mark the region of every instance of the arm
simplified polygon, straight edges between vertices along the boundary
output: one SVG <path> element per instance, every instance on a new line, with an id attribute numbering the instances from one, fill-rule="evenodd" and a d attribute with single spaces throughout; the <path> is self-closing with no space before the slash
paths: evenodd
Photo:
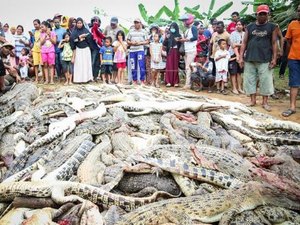
<path id="1" fill-rule="evenodd" d="M 283 54 L 284 39 L 284 38 L 280 29 L 278 25 L 276 28 L 277 32 L 277 35 L 279 39 L 279 47 L 280 49 L 279 56 L 282 56 Z"/>
<path id="2" fill-rule="evenodd" d="M 64 44 L 64 39 L 62 39 L 59 44 L 58 47 L 59 48 L 63 48 L 65 43 Z"/>
<path id="3" fill-rule="evenodd" d="M 102 54 L 100 54 L 100 65 L 101 65 L 103 57 L 102 58 Z"/>
<path id="4" fill-rule="evenodd" d="M 248 36 L 249 34 L 247 28 L 245 31 L 244 37 L 240 51 L 240 56 L 239 63 L 241 68 L 245 67 L 244 66 L 244 54 L 247 47 L 248 40 Z"/>
<path id="5" fill-rule="evenodd" d="M 227 57 L 227 53 L 226 55 L 222 55 L 215 57 L 215 61 L 219 61 L 220 59 L 225 58 Z"/>
<path id="6" fill-rule="evenodd" d="M 45 44 L 46 40 L 46 35 L 41 36 L 43 35 L 41 34 L 40 38 L 40 42 L 41 46 Z"/>
<path id="7" fill-rule="evenodd" d="M 270 68 L 274 68 L 276 66 L 277 56 L 277 36 L 278 32 L 277 32 L 276 28 L 275 28 L 272 33 L 272 51 L 273 49 L 272 54 L 272 60 L 270 64 Z"/>
<path id="8" fill-rule="evenodd" d="M 52 34 L 51 32 L 49 35 L 51 43 L 54 45 L 56 45 L 57 41 L 57 36 Z"/>
<path id="9" fill-rule="evenodd" d="M 77 50 L 73 49 L 73 55 L 71 60 L 72 61 L 70 62 L 74 64 L 76 56 L 76 51 Z"/>

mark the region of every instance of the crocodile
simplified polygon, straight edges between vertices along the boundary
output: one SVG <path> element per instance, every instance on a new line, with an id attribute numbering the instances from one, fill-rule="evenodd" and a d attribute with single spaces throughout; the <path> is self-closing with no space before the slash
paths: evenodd
<path id="1" fill-rule="evenodd" d="M 81 143 L 81 144 L 76 152 L 62 165 L 58 168 L 49 173 L 43 178 L 42 179 L 46 181 L 61 180 L 68 180 L 77 170 L 79 166 L 84 160 L 89 153 L 93 148 L 95 145 L 93 142 L 86 140 Z"/>
<path id="2" fill-rule="evenodd" d="M 117 120 L 116 121 L 112 120 L 108 120 L 107 122 L 99 123 L 92 123 L 92 122 L 87 126 L 83 126 L 79 127 L 75 130 L 75 134 L 78 135 L 86 133 L 93 135 L 98 135 L 106 132 L 111 131 L 115 129 L 120 127 L 122 124 L 122 122 Z"/>
<path id="3" fill-rule="evenodd" d="M 11 91 L 7 92 L 3 95 L 0 97 L 0 101 L 1 105 L 12 101 L 12 99 L 13 99 L 18 95 L 23 93 L 26 92 L 26 88 L 27 89 L 31 86 L 33 86 L 33 84 L 28 83 L 24 84 L 26 83 L 22 84 L 17 84 Z"/>
<path id="4" fill-rule="evenodd" d="M 282 207 L 272 206 L 261 206 L 257 208 L 253 211 L 258 215 L 261 215 L 273 224 L 274 223 L 282 223 L 286 221 L 289 221 L 296 224 L 300 224 L 300 215 L 297 213 L 293 211 Z"/>
<path id="5" fill-rule="evenodd" d="M 101 135 L 101 143 L 95 146 L 83 162 L 82 162 L 77 171 L 77 175 L 81 183 L 89 184 L 95 186 L 100 186 L 101 184 L 101 178 L 99 181 L 98 177 L 98 173 L 102 171 L 104 172 L 105 167 L 106 167 L 100 160 L 100 155 L 104 152 L 109 152 L 112 150 L 112 146 L 109 137 L 106 135 Z"/>
<path id="6" fill-rule="evenodd" d="M 135 193 L 140 191 L 148 187 L 153 187 L 160 191 L 164 191 L 173 195 L 178 195 L 180 194 L 180 190 L 178 186 L 174 180 L 171 177 L 167 176 L 160 176 L 158 177 L 152 174 L 138 174 L 126 173 L 119 183 L 117 187 L 115 188 L 125 193 Z"/>
<path id="7" fill-rule="evenodd" d="M 111 137 L 111 139 L 113 150 L 112 154 L 118 158 L 123 159 L 125 160 L 128 156 L 129 154 L 133 153 L 133 149 L 134 145 L 132 141 L 130 134 L 129 136 L 130 130 L 125 126 L 127 125 L 122 125 L 119 129 L 115 130 Z"/>
<path id="8" fill-rule="evenodd" d="M 115 107 L 119 107 L 125 109 L 123 110 L 127 110 L 129 115 L 134 115 L 134 116 L 150 114 L 151 113 L 164 113 L 174 111 L 184 112 L 189 111 L 195 112 L 202 111 L 210 111 L 224 108 L 228 108 L 221 105 L 219 105 L 210 103 L 194 101 L 182 100 L 178 100 L 180 101 L 167 102 L 147 101 L 141 102 L 143 101 L 134 102 L 136 101 L 126 102 L 121 102 L 105 106 L 108 108 Z"/>
<path id="9" fill-rule="evenodd" d="M 284 145 L 282 144 L 289 145 L 296 145 L 300 144 L 300 139 L 290 139 L 282 137 L 277 137 L 268 135 L 260 134 L 251 130 L 247 128 L 242 125 L 242 121 L 235 121 L 231 115 L 225 115 L 218 112 L 211 112 L 212 117 L 214 121 L 215 121 L 224 127 L 228 130 L 235 130 L 240 132 L 256 140 L 261 141 L 265 141 L 270 143 L 274 145 Z"/>
<path id="10" fill-rule="evenodd" d="M 190 164 L 183 162 L 178 162 L 179 160 L 174 159 L 168 160 L 144 157 L 138 155 L 134 155 L 132 158 L 137 161 L 145 163 L 162 169 L 169 172 L 177 174 L 197 180 L 209 183 L 225 188 L 236 188 L 242 185 L 244 183 L 229 175 L 209 169 L 202 167 L 193 166 Z"/>
<path id="11" fill-rule="evenodd" d="M 7 127 L 14 123 L 21 115 L 22 117 L 23 111 L 15 111 L 14 113 L 10 115 L 0 119 L 0 132 L 1 132 Z"/>
<path id="12" fill-rule="evenodd" d="M 222 190 L 199 196 L 195 196 L 180 198 L 164 200 L 143 206 L 125 215 L 116 225 L 143 225 L 162 224 L 171 222 L 183 225 L 188 225 L 193 224 L 193 222 L 211 223 L 220 221 L 219 224 L 229 224 L 232 218 L 243 211 L 250 210 L 263 205 L 271 205 L 285 207 L 294 210 L 299 210 L 300 206 L 299 201 L 291 199 L 266 185 L 255 182 L 249 182 L 233 192 L 230 190 Z"/>
<path id="13" fill-rule="evenodd" d="M 2 118 L 8 116 L 14 112 L 15 110 L 13 104 L 3 104 L 5 105 L 1 105 L 0 110 L 0 118 Z"/>
<path id="14" fill-rule="evenodd" d="M 143 205 L 148 204 L 156 201 L 160 197 L 171 197 L 168 193 L 159 191 L 148 197 L 138 198 L 131 197 L 115 194 L 93 186 L 85 184 L 75 182 L 63 181 L 56 181 L 50 182 L 40 181 L 30 182 L 25 181 L 21 182 L 6 182 L 0 184 L 0 202 L 10 202 L 16 197 L 23 196 L 27 196 L 43 198 L 51 197 L 51 198 L 56 204 L 60 205 L 64 204 L 68 202 L 84 202 L 86 199 L 98 205 L 104 205 L 108 207 L 112 205 L 116 205 L 119 206 L 127 211 L 131 211 Z"/>

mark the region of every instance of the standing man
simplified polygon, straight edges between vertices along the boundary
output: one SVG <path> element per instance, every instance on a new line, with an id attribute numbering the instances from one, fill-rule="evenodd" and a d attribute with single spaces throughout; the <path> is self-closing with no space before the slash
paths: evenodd
<path id="1" fill-rule="evenodd" d="M 145 69 L 145 55 L 144 46 L 148 44 L 149 44 L 148 36 L 146 31 L 142 28 L 141 20 L 138 18 L 134 20 L 134 27 L 129 31 L 127 39 L 127 42 L 130 47 L 130 52 L 129 59 L 132 73 L 133 83 L 133 84 L 137 85 L 138 76 L 137 78 L 138 69 L 139 67 L 140 75 L 140 80 L 143 86 L 144 84 L 146 72 Z"/>
<path id="2" fill-rule="evenodd" d="M 289 70 L 289 76 L 290 96 L 290 108 L 282 113 L 282 116 L 287 117 L 295 113 L 296 113 L 296 101 L 300 84 L 300 4 L 297 9 L 297 20 L 295 20 L 290 23 L 285 37 L 287 41 L 288 62 Z"/>
<path id="3" fill-rule="evenodd" d="M 63 77 L 63 74 L 61 60 L 62 56 L 61 58 L 62 49 L 60 48 L 58 48 L 58 46 L 60 42 L 63 38 L 63 34 L 67 31 L 65 29 L 61 27 L 61 19 L 60 14 L 59 16 L 54 18 L 54 27 L 55 25 L 54 31 L 57 37 L 56 39 L 55 50 L 55 61 L 56 75 L 59 80 Z"/>
<path id="4" fill-rule="evenodd" d="M 252 102 L 247 106 L 256 106 L 256 101 L 257 83 L 259 80 L 259 91 L 263 99 L 262 103 L 262 107 L 267 111 L 271 111 L 271 108 L 268 103 L 268 97 L 274 93 L 273 76 L 273 69 L 276 65 L 277 55 L 277 36 L 276 25 L 272 23 L 268 22 L 269 7 L 266 5 L 261 5 L 257 7 L 256 14 L 257 18 L 256 22 L 249 24 L 246 29 L 243 42 L 241 49 L 240 55 L 240 59 L 239 63 L 241 67 L 245 67 L 244 70 L 244 90 L 248 96 L 249 94 Z M 246 51 L 245 60 L 244 59 L 244 54 Z"/>
<path id="5" fill-rule="evenodd" d="M 121 30 L 124 31 L 118 24 L 118 18 L 116 17 L 112 17 L 110 21 L 110 25 L 106 26 L 105 30 L 104 31 L 104 35 L 107 37 L 111 37 L 112 39 L 112 43 L 113 43 L 117 40 L 116 38 L 117 32 Z M 115 81 L 118 69 L 117 68 L 116 63 L 114 63 L 112 71 L 113 73 L 113 81 Z"/>
<path id="6" fill-rule="evenodd" d="M 227 29 L 226 29 L 229 34 L 230 34 L 234 31 L 236 30 L 236 24 L 239 19 L 239 13 L 237 12 L 233 12 L 231 15 L 232 21 L 227 27 Z"/>

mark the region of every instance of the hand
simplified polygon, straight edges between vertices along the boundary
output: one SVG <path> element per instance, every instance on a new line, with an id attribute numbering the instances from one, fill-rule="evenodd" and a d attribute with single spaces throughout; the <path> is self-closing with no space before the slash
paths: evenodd
<path id="1" fill-rule="evenodd" d="M 30 36 L 34 36 L 33 35 L 32 31 L 30 31 L 28 32 Z"/>
<path id="2" fill-rule="evenodd" d="M 75 57 L 72 57 L 71 62 L 73 65 L 75 62 Z"/>
<path id="3" fill-rule="evenodd" d="M 21 79 L 19 75 L 16 75 L 16 81 L 17 83 L 21 82 Z"/>
<path id="4" fill-rule="evenodd" d="M 244 66 L 244 61 L 243 57 L 241 57 L 238 63 L 239 63 L 240 67 L 243 68 Z"/>
<path id="5" fill-rule="evenodd" d="M 236 56 L 236 61 L 239 62 L 240 58 L 239 56 Z"/>
<path id="6" fill-rule="evenodd" d="M 274 59 L 270 62 L 269 67 L 271 69 L 273 69 L 276 65 L 276 59 Z"/>
<path id="7" fill-rule="evenodd" d="M 25 44 L 24 40 L 23 39 L 19 39 L 19 42 L 23 44 Z"/>

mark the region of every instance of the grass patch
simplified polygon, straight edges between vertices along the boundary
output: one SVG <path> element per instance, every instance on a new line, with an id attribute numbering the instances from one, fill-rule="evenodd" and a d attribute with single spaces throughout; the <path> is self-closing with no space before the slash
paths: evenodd
<path id="1" fill-rule="evenodd" d="M 275 89 L 280 90 L 289 90 L 288 81 L 288 68 L 286 71 L 284 79 L 280 79 L 279 76 L 279 67 L 277 66 L 274 70 L 274 77 Z"/>

